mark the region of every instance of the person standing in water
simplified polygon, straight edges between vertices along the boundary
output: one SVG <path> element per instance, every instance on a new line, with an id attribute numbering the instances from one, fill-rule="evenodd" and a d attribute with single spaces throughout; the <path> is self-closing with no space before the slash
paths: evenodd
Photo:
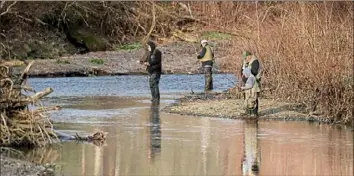
<path id="1" fill-rule="evenodd" d="M 214 54 L 211 47 L 209 45 L 207 40 L 202 40 L 201 43 L 202 50 L 198 56 L 197 57 L 197 58 L 202 64 L 203 69 L 205 77 L 205 91 L 208 91 L 213 89 L 213 85 L 212 70 L 213 65 L 214 61 Z"/>
<path id="2" fill-rule="evenodd" d="M 160 100 L 159 82 L 160 80 L 162 69 L 162 64 L 161 59 L 162 55 L 160 50 L 156 49 L 156 46 L 154 42 L 150 41 L 148 41 L 146 45 L 147 49 L 147 50 L 140 63 L 146 66 L 148 68 L 146 68 L 149 74 L 149 85 L 151 92 L 152 99 L 150 100 L 154 103 L 159 102 Z"/>

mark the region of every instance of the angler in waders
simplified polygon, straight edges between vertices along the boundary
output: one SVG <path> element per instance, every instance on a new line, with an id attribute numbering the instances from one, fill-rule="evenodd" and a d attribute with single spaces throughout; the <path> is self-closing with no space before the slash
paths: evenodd
<path id="1" fill-rule="evenodd" d="M 202 64 L 203 69 L 205 77 L 205 91 L 208 91 L 213 89 L 213 85 L 212 70 L 214 59 L 214 54 L 211 48 L 206 40 L 202 40 L 201 43 L 202 50 L 200 54 L 197 57 L 198 59 Z"/>
<path id="2" fill-rule="evenodd" d="M 247 82 L 250 78 L 248 77 L 253 77 L 255 78 L 254 85 L 252 85 L 252 89 L 248 91 L 251 91 L 249 92 L 245 91 L 244 98 L 245 98 L 245 102 L 248 101 L 247 99 L 255 100 L 255 107 L 250 111 L 246 110 L 247 115 L 248 114 L 253 114 L 257 116 L 258 116 L 259 100 L 259 98 L 261 90 L 261 86 L 260 82 L 261 80 L 262 68 L 260 63 L 258 59 L 251 52 L 247 51 L 246 50 L 243 54 L 242 74 L 242 80 L 244 84 L 247 84 Z M 244 74 L 244 70 L 249 69 L 251 75 L 248 76 Z M 248 74 L 248 70 L 247 71 Z"/>
<path id="3" fill-rule="evenodd" d="M 151 41 L 148 41 L 146 45 L 147 49 L 146 53 L 140 61 L 140 64 L 142 64 L 146 66 L 149 74 L 149 84 L 151 92 L 152 98 L 151 102 L 155 103 L 158 103 L 160 99 L 159 84 L 160 79 L 161 75 L 162 66 L 161 61 L 161 53 L 156 47 L 155 43 Z"/>
<path id="4" fill-rule="evenodd" d="M 258 116 L 258 97 L 256 91 L 256 78 L 251 73 L 251 69 L 246 67 L 247 68 L 243 69 L 243 75 L 247 80 L 244 86 L 241 87 L 245 94 L 244 107 L 246 115 L 251 115 Z"/>

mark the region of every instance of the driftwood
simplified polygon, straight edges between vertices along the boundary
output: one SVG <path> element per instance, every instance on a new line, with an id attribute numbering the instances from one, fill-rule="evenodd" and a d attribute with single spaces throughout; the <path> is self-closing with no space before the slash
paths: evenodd
<path id="1" fill-rule="evenodd" d="M 54 130 L 53 125 L 47 114 L 48 111 L 59 110 L 62 108 L 58 106 L 42 107 L 39 100 L 53 92 L 53 88 L 47 88 L 41 91 L 37 92 L 30 87 L 26 85 L 26 81 L 30 67 L 35 63 L 33 62 L 28 63 L 22 74 L 17 78 L 11 74 L 11 69 L 2 62 L 0 62 L 0 138 L 0 146 L 25 146 L 38 147 L 55 142 L 59 140 L 58 136 L 63 137 Z M 92 136 L 82 137 L 78 135 L 72 136 L 72 140 L 92 142 L 97 145 L 102 145 L 105 140 L 105 136 L 103 132 L 95 132 Z M 24 94 L 22 90 L 34 92 L 32 95 Z M 31 110 L 27 107 L 30 105 L 34 106 L 35 108 Z"/>
<path id="2" fill-rule="evenodd" d="M 11 73 L 11 69 L 3 63 L 0 64 L 0 135 L 0 146 L 7 146 L 11 145 L 22 146 L 42 146 L 56 141 L 57 137 L 53 130 L 53 126 L 47 114 L 47 110 L 54 110 L 59 108 L 47 107 L 43 107 L 39 105 L 40 99 L 50 94 L 54 89 L 49 88 L 31 95 L 24 94 L 22 90 L 34 92 L 36 91 L 26 85 L 25 86 L 29 70 L 34 63 L 35 62 L 30 62 L 19 77 L 17 78 Z M 28 110 L 28 105 L 32 105 L 35 107 L 32 111 Z"/>
<path id="3" fill-rule="evenodd" d="M 69 140 L 73 140 L 82 142 L 89 142 L 94 144 L 98 146 L 102 146 L 104 143 L 106 139 L 104 132 L 100 131 L 97 132 L 90 136 L 81 136 L 77 134 L 77 133 L 73 136 L 57 130 L 55 130 L 55 132 L 60 140 L 64 141 Z"/>

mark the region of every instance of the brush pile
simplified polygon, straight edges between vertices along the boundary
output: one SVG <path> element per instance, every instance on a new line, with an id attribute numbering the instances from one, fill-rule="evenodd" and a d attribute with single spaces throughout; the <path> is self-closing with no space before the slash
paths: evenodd
<path id="1" fill-rule="evenodd" d="M 94 145 L 99 146 L 100 146 L 104 145 L 106 138 L 106 136 L 104 132 L 102 131 L 98 131 L 93 134 L 93 135 L 85 137 L 79 136 L 77 133 L 74 137 L 75 140 L 78 141 L 83 141 L 92 142 Z"/>
<path id="2" fill-rule="evenodd" d="M 33 62 L 29 63 L 21 75 L 17 76 L 12 74 L 12 69 L 0 61 L 0 135 L 0 146 L 13 146 L 40 147 L 53 142 L 56 141 L 57 137 L 53 130 L 53 126 L 47 114 L 48 111 L 58 109 L 58 107 L 43 107 L 40 102 L 40 99 L 53 92 L 53 89 L 47 88 L 39 92 L 36 92 L 31 88 L 26 85 L 27 74 Z"/>

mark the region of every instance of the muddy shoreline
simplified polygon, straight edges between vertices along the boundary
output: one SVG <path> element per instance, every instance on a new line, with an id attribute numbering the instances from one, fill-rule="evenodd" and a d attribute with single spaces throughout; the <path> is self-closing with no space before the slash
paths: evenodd
<path id="1" fill-rule="evenodd" d="M 52 176 L 56 175 L 54 171 L 54 166 L 52 165 L 43 165 L 23 160 L 12 158 L 2 155 L 0 155 L 0 161 L 1 165 L 0 174 L 2 176 L 27 175 L 25 176 Z"/>
<path id="2" fill-rule="evenodd" d="M 55 59 L 42 59 L 28 60 L 24 62 L 34 61 L 35 63 L 31 68 L 28 77 L 40 77 L 44 78 L 49 77 L 77 77 L 100 76 L 131 75 L 143 75 L 147 74 L 146 67 L 138 63 L 138 60 L 144 55 L 144 51 L 141 47 L 140 49 L 93 52 L 80 55 L 74 55 L 66 57 L 62 57 Z M 196 61 L 198 61 L 196 57 L 200 48 L 198 44 L 183 42 L 174 42 L 158 46 L 162 53 L 162 70 L 163 74 L 198 74 L 202 73 L 201 64 Z M 225 52 L 216 50 L 216 63 L 213 72 L 216 73 L 226 73 L 218 68 L 225 63 L 227 56 L 222 54 Z M 15 74 L 20 74 L 20 71 L 24 69 L 26 63 L 19 61 L 13 65 L 13 70 Z"/>
<path id="3" fill-rule="evenodd" d="M 204 94 L 204 93 L 189 95 L 183 97 L 177 100 L 175 103 L 167 105 L 162 111 L 167 113 L 183 115 L 196 116 L 201 117 L 203 116 L 221 118 L 237 119 L 248 120 L 254 120 L 254 118 L 249 116 L 242 115 L 243 111 L 244 112 L 242 107 L 243 101 L 240 97 L 235 97 L 227 91 L 220 93 L 210 93 Z M 268 120 L 291 121 L 305 121 L 310 122 L 330 124 L 331 123 L 320 117 L 313 116 L 306 112 L 304 105 L 300 104 L 283 102 L 276 101 L 265 97 L 260 99 L 260 103 L 259 116 L 258 120 Z"/>

